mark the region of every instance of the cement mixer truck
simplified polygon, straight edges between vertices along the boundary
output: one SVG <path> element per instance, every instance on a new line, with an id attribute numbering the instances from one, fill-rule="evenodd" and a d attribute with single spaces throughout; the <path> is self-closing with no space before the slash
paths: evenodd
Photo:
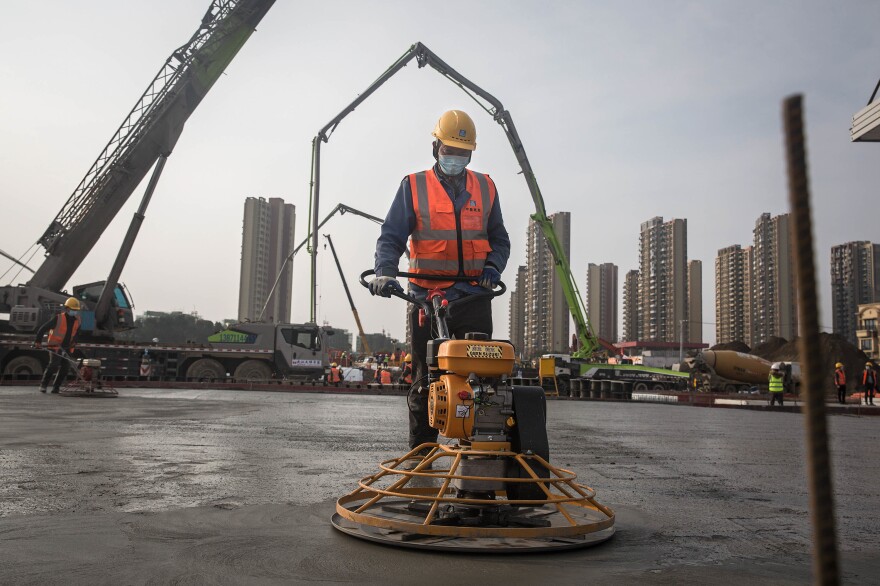
<path id="1" fill-rule="evenodd" d="M 773 363 L 755 355 L 725 350 L 707 350 L 700 353 L 694 358 L 688 360 L 691 371 L 691 387 L 706 391 L 737 393 L 758 392 L 766 390 L 770 370 Z M 781 362 L 787 391 L 797 393 L 801 379 L 800 364 L 795 362 Z"/>

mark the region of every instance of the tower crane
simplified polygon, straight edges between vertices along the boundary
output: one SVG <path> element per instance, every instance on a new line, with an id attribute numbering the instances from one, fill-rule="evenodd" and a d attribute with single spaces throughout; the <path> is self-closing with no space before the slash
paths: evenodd
<path id="1" fill-rule="evenodd" d="M 142 222 L 148 204 L 167 158 L 171 153 L 187 120 L 256 28 L 275 0 L 213 0 L 192 37 L 171 54 L 43 234 L 32 248 L 41 247 L 45 250 L 45 260 L 24 285 L 0 287 L 0 312 L 10 313 L 8 329 L 30 333 L 69 296 L 61 291 L 151 168 L 153 172 L 148 186 L 121 246 L 107 280 L 73 287 L 73 293 L 82 303 L 82 330 L 94 336 L 109 337 L 116 330 L 131 328 L 133 318 L 130 300 L 118 281 Z"/>

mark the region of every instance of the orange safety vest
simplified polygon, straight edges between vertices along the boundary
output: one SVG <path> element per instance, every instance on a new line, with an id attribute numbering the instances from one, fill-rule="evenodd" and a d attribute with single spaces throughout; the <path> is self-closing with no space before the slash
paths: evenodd
<path id="1" fill-rule="evenodd" d="M 65 312 L 61 312 L 56 317 L 55 327 L 48 332 L 47 343 L 50 348 L 56 348 L 60 347 L 65 337 L 67 330 L 67 321 Z M 70 346 L 69 350 L 73 350 L 80 323 L 78 318 L 72 316 L 68 316 L 73 320 L 73 324 L 70 339 Z"/>
<path id="2" fill-rule="evenodd" d="M 333 383 L 340 382 L 341 378 L 339 369 L 335 367 L 331 367 L 329 375 L 329 382 Z"/>
<path id="3" fill-rule="evenodd" d="M 834 375 L 835 385 L 841 386 L 846 384 L 846 377 L 845 372 L 841 369 L 836 369 Z"/>
<path id="4" fill-rule="evenodd" d="M 867 386 L 868 382 L 868 369 L 863 370 L 863 377 L 862 384 Z M 873 381 L 873 385 L 876 387 L 878 383 L 877 373 L 872 370 L 871 372 Z"/>
<path id="5" fill-rule="evenodd" d="M 411 384 L 412 382 L 412 370 L 411 366 L 408 365 L 404 367 L 403 372 L 403 381 L 407 384 Z"/>
<path id="6" fill-rule="evenodd" d="M 384 369 L 381 371 L 380 378 L 380 383 L 384 385 L 385 384 L 392 384 L 391 374 L 389 370 Z"/>
<path id="7" fill-rule="evenodd" d="M 409 175 L 413 206 L 416 218 L 416 225 L 411 235 L 410 250 L 410 272 L 420 274 L 479 277 L 488 254 L 492 249 L 488 239 L 488 218 L 496 197 L 496 187 L 489 176 L 466 169 L 466 189 L 470 198 L 457 217 L 453 203 L 434 171 L 430 170 Z M 410 278 L 411 282 L 418 286 L 429 289 L 451 287 L 455 282 Z"/>

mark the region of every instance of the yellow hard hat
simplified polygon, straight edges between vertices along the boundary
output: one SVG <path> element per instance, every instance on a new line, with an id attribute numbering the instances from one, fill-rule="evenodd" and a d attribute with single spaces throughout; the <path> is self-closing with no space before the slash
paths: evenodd
<path id="1" fill-rule="evenodd" d="M 412 360 L 411 354 L 408 353 L 408 355 L 407 353 L 404 359 L 404 362 L 411 362 Z"/>
<path id="2" fill-rule="evenodd" d="M 78 299 L 74 297 L 69 297 L 64 304 L 65 307 L 72 310 L 77 311 L 81 310 L 81 305 Z"/>
<path id="3" fill-rule="evenodd" d="M 336 362 L 332 362 L 334 363 L 331 363 L 331 367 L 337 367 L 337 363 Z"/>
<path id="4" fill-rule="evenodd" d="M 472 151 L 476 149 L 476 132 L 474 122 L 468 114 L 459 110 L 450 110 L 442 114 L 438 121 L 432 134 L 436 138 L 443 144 L 447 146 L 460 148 Z"/>
<path id="5" fill-rule="evenodd" d="M 873 366 L 872 362 L 867 362 L 865 366 L 868 367 L 874 368 L 873 367 Z"/>
<path id="6" fill-rule="evenodd" d="M 844 367 L 843 363 L 838 362 L 835 364 L 835 368 L 842 368 Z"/>

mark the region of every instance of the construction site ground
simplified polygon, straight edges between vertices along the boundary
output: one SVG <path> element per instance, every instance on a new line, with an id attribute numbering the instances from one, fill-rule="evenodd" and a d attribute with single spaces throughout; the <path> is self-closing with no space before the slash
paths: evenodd
<path id="1" fill-rule="evenodd" d="M 402 396 L 259 392 L 216 390 L 121 389 L 118 399 L 85 399 L 39 394 L 33 386 L 0 388 L 0 582 L 54 584 L 230 583 L 485 584 L 557 583 L 798 584 L 810 582 L 810 525 L 804 461 L 803 416 L 798 413 L 727 409 L 699 409 L 630 402 L 550 401 L 548 419 L 552 462 L 574 471 L 617 513 L 616 537 L 595 548 L 558 553 L 508 556 L 439 553 L 397 549 L 354 539 L 331 529 L 335 498 L 347 492 L 380 461 L 406 452 L 406 406 Z M 873 584 L 880 573 L 879 418 L 840 414 L 829 418 L 842 574 L 845 584 Z"/>

